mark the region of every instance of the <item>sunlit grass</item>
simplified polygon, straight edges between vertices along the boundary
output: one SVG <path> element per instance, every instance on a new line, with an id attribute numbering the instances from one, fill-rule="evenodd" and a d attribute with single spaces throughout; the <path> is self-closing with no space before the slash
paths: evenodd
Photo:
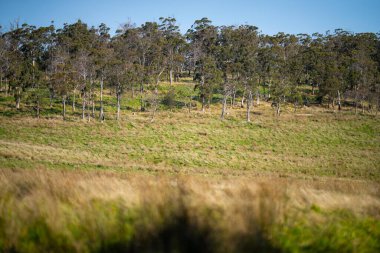
<path id="1" fill-rule="evenodd" d="M 250 124 L 245 121 L 245 108 L 228 106 L 226 120 L 220 120 L 221 106 L 217 99 L 203 114 L 191 79 L 172 86 L 165 82 L 159 87 L 160 100 L 172 89 L 176 89 L 175 106 L 159 105 L 153 118 L 153 108 L 149 103 L 154 97 L 150 91 L 143 95 L 148 104 L 145 112 L 141 112 L 138 91 L 133 99 L 129 91 L 123 94 L 121 120 L 116 122 L 115 96 L 110 89 L 105 91 L 105 122 L 99 122 L 98 117 L 81 120 L 81 99 L 77 98 L 77 109 L 73 112 L 69 101 L 67 107 L 67 117 L 64 121 L 60 115 L 61 103 L 55 99 L 52 110 L 48 106 L 48 99 L 44 100 L 41 118 L 35 118 L 30 104 L 24 103 L 18 112 L 14 107 L 12 97 L 0 96 L 0 252 L 253 252 L 376 252 L 380 250 L 380 185 L 380 117 L 368 113 L 356 115 L 347 108 L 340 112 L 318 106 L 299 108 L 295 114 L 293 105 L 284 105 L 281 117 L 276 117 L 270 103 L 261 101 L 260 105 L 254 105 Z M 191 95 L 193 105 L 190 113 L 187 106 Z"/>

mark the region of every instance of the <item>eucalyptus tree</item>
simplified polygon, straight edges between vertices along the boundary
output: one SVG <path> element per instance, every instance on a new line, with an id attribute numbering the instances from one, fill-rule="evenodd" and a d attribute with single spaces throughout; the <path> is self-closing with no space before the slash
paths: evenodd
<path id="1" fill-rule="evenodd" d="M 41 103 L 41 97 L 43 96 L 46 85 L 46 75 L 47 69 L 46 60 L 48 56 L 49 44 L 51 40 L 52 33 L 54 29 L 53 25 L 48 27 L 42 27 L 36 28 L 32 27 L 27 40 L 22 48 L 25 56 L 25 61 L 27 61 L 31 68 L 32 77 L 31 84 L 32 91 L 28 93 L 30 93 L 32 101 L 37 117 L 41 116 L 40 115 Z"/>
<path id="2" fill-rule="evenodd" d="M 212 98 L 214 86 L 221 82 L 221 72 L 217 66 L 217 62 L 215 58 L 215 51 L 217 50 L 218 34 L 218 28 L 212 25 L 210 20 L 206 18 L 202 18 L 201 20 L 196 20 L 187 33 L 187 38 L 191 46 L 192 55 L 191 57 L 194 64 L 194 80 L 198 82 L 195 88 L 199 90 L 202 106 L 202 111 L 205 112 L 206 103 L 209 104 Z"/>
<path id="3" fill-rule="evenodd" d="M 236 85 L 241 84 L 244 90 L 243 97 L 247 96 L 247 121 L 250 121 L 250 111 L 254 89 L 257 89 L 258 80 L 257 61 L 257 52 L 259 39 L 257 29 L 257 27 L 245 25 L 244 26 L 234 27 L 222 27 L 219 42 L 220 52 L 218 55 L 220 69 L 223 71 L 224 80 L 223 89 L 224 94 L 221 118 L 223 119 L 225 113 L 227 96 L 236 91 Z"/>
<path id="4" fill-rule="evenodd" d="M 174 84 L 173 83 L 173 76 L 175 81 L 181 69 L 181 65 L 184 63 L 184 58 L 183 54 L 185 45 L 185 41 L 183 37 L 180 32 L 179 27 L 176 23 L 176 19 L 172 17 L 162 18 L 161 16 L 160 21 L 159 28 L 162 32 L 162 35 L 164 39 L 163 44 L 163 54 L 165 55 L 166 59 L 169 76 L 170 85 Z"/>
<path id="5" fill-rule="evenodd" d="M 61 97 L 62 101 L 62 114 L 64 120 L 66 117 L 66 102 L 69 95 L 74 85 L 74 77 L 72 69 L 71 61 L 70 60 L 70 56 L 67 49 L 64 45 L 57 45 L 52 49 L 50 50 L 49 55 L 48 64 L 50 79 L 51 86 L 55 93 Z"/>
<path id="6" fill-rule="evenodd" d="M 68 51 L 73 66 L 73 70 L 75 74 L 75 80 L 72 93 L 72 107 L 74 112 L 76 108 L 76 95 L 78 90 L 81 91 L 82 101 L 82 116 L 84 119 L 84 110 L 86 105 L 86 101 L 88 94 L 88 85 L 87 83 L 90 76 L 90 66 L 92 61 L 90 58 L 94 44 L 95 33 L 95 29 L 89 29 L 87 25 L 80 20 L 72 24 L 64 24 L 63 29 L 58 29 L 58 43 L 65 45 L 65 46 Z"/>
<path id="7" fill-rule="evenodd" d="M 5 49 L 4 58 L 6 66 L 6 72 L 5 77 L 9 82 L 9 88 L 13 93 L 15 100 L 15 105 L 16 109 L 20 109 L 20 103 L 23 93 L 27 88 L 31 86 L 32 82 L 32 67 L 31 62 L 27 62 L 27 57 L 25 49 L 25 46 L 28 42 L 30 32 L 36 27 L 34 27 L 24 23 L 21 27 L 16 24 L 12 29 L 3 35 L 5 45 Z"/>
<path id="8" fill-rule="evenodd" d="M 237 54 L 239 56 L 238 61 L 242 67 L 238 73 L 241 77 L 243 83 L 246 90 L 247 104 L 247 113 L 246 120 L 250 122 L 250 112 L 252 103 L 253 94 L 255 91 L 258 98 L 260 97 L 258 83 L 259 85 L 258 60 L 258 56 L 257 58 L 259 42 L 258 28 L 254 26 L 245 25 L 241 26 L 237 29 L 238 35 L 238 48 L 239 50 Z"/>
<path id="9" fill-rule="evenodd" d="M 6 83 L 4 79 L 6 63 L 5 59 L 6 55 L 6 47 L 5 42 L 3 36 L 2 27 L 0 24 L 0 90 L 3 90 L 7 91 L 7 88 Z M 3 83 L 5 83 L 5 87 L 3 89 Z"/>
<path id="10" fill-rule="evenodd" d="M 374 96 L 377 92 L 379 80 L 379 73 L 378 66 L 376 60 L 376 56 L 377 38 L 375 34 L 369 33 L 363 33 L 355 35 L 355 46 L 352 51 L 351 64 L 351 72 L 350 70 L 351 83 L 354 96 L 355 104 L 355 112 L 357 112 L 357 108 L 359 103 L 361 104 L 362 110 L 364 113 L 364 103 L 366 99 L 370 105 L 375 102 L 372 100 L 377 100 L 376 95 Z"/>
<path id="11" fill-rule="evenodd" d="M 142 36 L 140 34 L 140 28 L 134 24 L 130 23 L 125 23 L 121 28 L 116 31 L 116 35 L 111 40 L 111 50 L 116 54 L 109 54 L 111 55 L 115 55 L 123 59 L 125 63 L 129 64 L 125 65 L 133 68 L 135 75 L 135 81 L 130 83 L 128 87 L 131 91 L 133 99 L 135 96 L 135 89 L 140 89 L 140 92 L 144 89 L 143 80 L 145 76 L 143 63 L 145 62 L 145 48 L 143 42 L 139 40 Z"/>
<path id="12" fill-rule="evenodd" d="M 257 68 L 259 77 L 259 84 L 262 85 L 263 89 L 263 93 L 264 97 L 266 97 L 270 98 L 270 92 L 268 88 L 267 90 L 267 86 L 269 89 L 272 78 L 272 69 L 274 58 L 272 53 L 271 52 L 271 46 L 269 36 L 263 35 L 261 35 L 259 41 L 259 46 L 257 54 L 258 64 Z"/>
<path id="13" fill-rule="evenodd" d="M 276 115 L 279 116 L 280 114 L 281 104 L 286 101 L 286 96 L 289 95 L 291 81 L 290 78 L 290 73 L 289 69 L 290 65 L 290 59 L 296 54 L 297 38 L 293 35 L 286 34 L 282 33 L 278 33 L 270 38 L 271 52 L 273 55 L 272 67 L 271 65 L 273 76 L 272 74 L 273 81 L 271 84 L 270 88 L 276 110 Z"/>
<path id="14" fill-rule="evenodd" d="M 95 44 L 94 57 L 94 63 L 96 70 L 97 78 L 100 79 L 100 105 L 99 118 L 101 121 L 105 121 L 104 106 L 103 100 L 104 82 L 106 75 L 107 65 L 113 55 L 113 52 L 110 43 L 110 39 L 111 37 L 109 33 L 110 28 L 103 23 L 98 26 L 97 33 Z"/>

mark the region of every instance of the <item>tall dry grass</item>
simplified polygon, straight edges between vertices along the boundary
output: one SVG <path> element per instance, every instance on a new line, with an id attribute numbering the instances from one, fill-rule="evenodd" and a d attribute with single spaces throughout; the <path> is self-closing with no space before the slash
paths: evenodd
<path id="1" fill-rule="evenodd" d="M 345 210 L 350 213 L 349 220 L 354 220 L 361 217 L 370 217 L 370 221 L 378 221 L 380 211 L 380 186 L 376 183 L 332 179 L 320 180 L 305 180 L 273 178 L 211 177 L 163 174 L 159 175 L 130 173 L 54 170 L 14 170 L 2 169 L 0 173 L 0 247 L 3 252 L 253 252 L 274 252 L 292 250 L 288 242 L 288 233 L 293 234 L 293 228 L 301 221 L 308 220 L 303 226 L 329 222 L 329 217 L 336 210 Z M 365 241 L 359 241 L 366 246 L 377 247 Z M 372 226 L 380 226 L 378 222 Z"/>

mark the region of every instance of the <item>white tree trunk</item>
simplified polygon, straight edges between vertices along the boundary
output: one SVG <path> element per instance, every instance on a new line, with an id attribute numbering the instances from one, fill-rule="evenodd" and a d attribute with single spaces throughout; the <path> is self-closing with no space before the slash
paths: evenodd
<path id="1" fill-rule="evenodd" d="M 250 116 L 250 111 L 252 100 L 252 93 L 251 89 L 248 93 L 247 106 L 247 113 L 246 118 L 248 123 L 249 122 L 251 121 Z"/>
<path id="2" fill-rule="evenodd" d="M 101 78 L 100 87 L 100 110 L 99 119 L 102 121 L 104 121 L 104 114 L 103 99 L 103 77 Z"/>

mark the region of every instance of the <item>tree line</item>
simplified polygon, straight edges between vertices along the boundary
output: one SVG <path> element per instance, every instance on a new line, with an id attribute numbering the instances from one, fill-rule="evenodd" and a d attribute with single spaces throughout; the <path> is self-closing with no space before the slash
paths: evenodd
<path id="1" fill-rule="evenodd" d="M 130 91 L 133 97 L 138 97 L 141 111 L 148 109 L 146 95 L 148 91 L 154 98 L 149 104 L 154 112 L 158 105 L 158 89 L 160 81 L 166 80 L 172 85 L 184 76 L 192 77 L 196 85 L 197 97 L 204 111 L 210 104 L 214 95 L 219 93 L 222 103 L 221 119 L 225 117 L 228 98 L 235 104 L 240 99 L 239 103 L 247 109 L 247 121 L 250 121 L 250 111 L 255 98 L 259 104 L 260 98 L 270 100 L 278 116 L 284 103 L 292 103 L 295 109 L 300 105 L 307 103 L 324 103 L 340 110 L 343 103 L 353 107 L 356 113 L 358 108 L 378 111 L 380 106 L 380 35 L 372 33 L 353 33 L 338 28 L 333 32 L 294 35 L 280 32 L 272 36 L 261 33 L 257 27 L 249 25 L 231 26 L 214 26 L 208 18 L 197 19 L 185 35 L 181 33 L 174 17 L 159 18 L 159 22 L 146 22 L 140 26 L 130 23 L 123 24 L 112 37 L 109 29 L 103 22 L 97 27 L 90 27 L 80 20 L 71 24 L 65 24 L 60 28 L 56 28 L 53 23 L 46 27 L 38 27 L 31 25 L 14 23 L 8 31 L 0 32 L 0 68 L 1 90 L 7 94 L 14 96 L 16 109 L 20 108 L 24 94 L 28 94 L 28 101 L 32 103 L 37 117 L 40 116 L 42 98 L 49 96 L 51 106 L 58 98 L 62 103 L 62 117 L 66 117 L 66 109 L 69 100 L 73 111 L 78 110 L 76 101 L 81 101 L 82 118 L 87 116 L 96 117 L 103 121 L 105 117 L 103 95 L 106 88 L 113 90 L 116 97 L 117 119 L 120 119 L 121 100 L 126 91 Z M 316 100 L 308 101 L 301 91 L 307 84 Z M 190 97 L 189 107 L 194 98 Z"/>

